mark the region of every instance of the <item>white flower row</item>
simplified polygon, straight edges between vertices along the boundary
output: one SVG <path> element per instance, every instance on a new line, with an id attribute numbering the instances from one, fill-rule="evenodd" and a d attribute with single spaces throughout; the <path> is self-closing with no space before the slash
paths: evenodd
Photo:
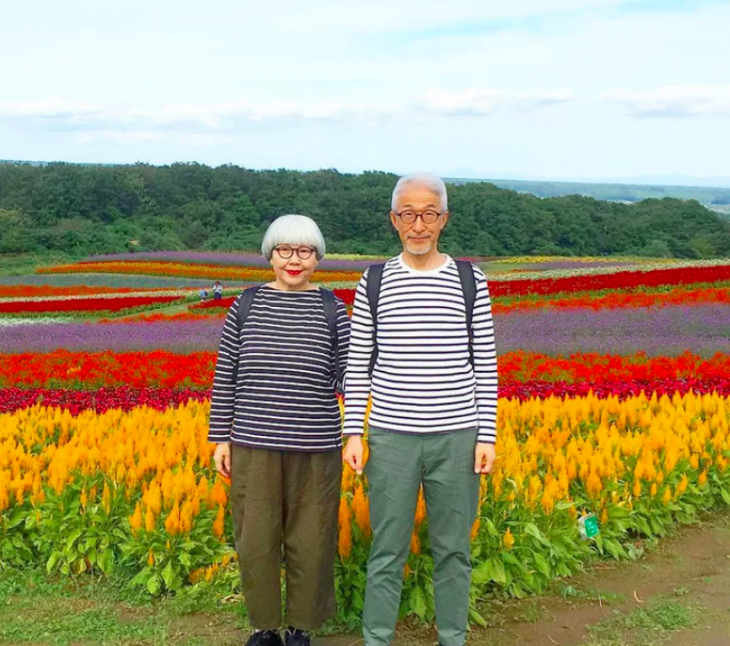
<path id="1" fill-rule="evenodd" d="M 69 317 L 30 317 L 26 318 L 16 317 L 4 317 L 0 316 L 0 328 L 5 327 L 9 327 L 23 325 L 37 325 L 63 323 L 67 323 L 73 320 Z"/>

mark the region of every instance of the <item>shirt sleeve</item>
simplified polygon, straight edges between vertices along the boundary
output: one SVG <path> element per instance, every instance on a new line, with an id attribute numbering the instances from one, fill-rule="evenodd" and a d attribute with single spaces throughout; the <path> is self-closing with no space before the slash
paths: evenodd
<path id="1" fill-rule="evenodd" d="M 475 278 L 477 279 L 477 290 L 473 318 L 473 342 L 474 368 L 476 380 L 476 402 L 478 414 L 478 442 L 496 443 L 497 431 L 498 373 L 494 328 L 490 296 L 486 277 L 480 268 L 474 267 Z"/>
<path id="2" fill-rule="evenodd" d="M 237 315 L 240 296 L 235 299 L 228 312 L 224 324 L 216 362 L 210 411 L 208 442 L 214 443 L 229 442 L 234 418 L 236 383 L 240 350 L 240 337 L 238 327 Z"/>
<path id="3" fill-rule="evenodd" d="M 336 384 L 336 390 L 341 393 L 345 393 L 346 376 L 350 338 L 351 322 L 344 301 L 338 297 L 336 299 L 336 315 L 338 342 L 339 367 L 341 375 L 340 382 Z"/>
<path id="4" fill-rule="evenodd" d="M 367 297 L 367 283 L 368 269 L 363 275 L 356 289 L 351 326 L 350 342 L 347 365 L 347 376 L 345 388 L 345 416 L 343 432 L 344 436 L 357 435 L 363 435 L 366 412 L 371 390 L 371 378 L 369 372 L 371 359 L 375 346 L 374 338 L 375 332 L 373 321 Z"/>

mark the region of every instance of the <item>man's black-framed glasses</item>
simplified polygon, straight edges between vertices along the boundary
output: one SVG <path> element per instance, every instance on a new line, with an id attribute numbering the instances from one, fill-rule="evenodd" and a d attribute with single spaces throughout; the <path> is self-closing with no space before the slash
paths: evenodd
<path id="1" fill-rule="evenodd" d="M 411 209 L 407 209 L 400 212 L 394 212 L 395 215 L 399 217 L 404 224 L 414 224 L 416 220 L 419 216 L 425 224 L 434 224 L 443 213 L 433 209 L 427 209 L 419 213 Z"/>
<path id="2" fill-rule="evenodd" d="M 315 251 L 314 249 L 305 246 L 296 248 L 286 245 L 276 246 L 275 250 L 282 259 L 290 259 L 296 251 L 297 256 L 302 260 L 306 260 L 310 258 Z"/>

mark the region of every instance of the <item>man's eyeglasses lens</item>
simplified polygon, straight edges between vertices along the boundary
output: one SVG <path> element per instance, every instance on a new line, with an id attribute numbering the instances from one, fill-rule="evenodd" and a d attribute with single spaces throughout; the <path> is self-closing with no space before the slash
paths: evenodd
<path id="1" fill-rule="evenodd" d="M 293 255 L 295 251 L 300 259 L 305 260 L 309 258 L 313 254 L 314 250 L 308 247 L 300 247 L 296 249 L 286 246 L 276 247 L 277 252 L 282 259 L 290 259 Z"/>
<path id="2" fill-rule="evenodd" d="M 411 210 L 406 210 L 399 213 L 396 213 L 406 225 L 414 223 L 419 215 L 420 215 L 424 223 L 429 224 L 433 224 L 438 220 L 440 213 L 434 210 L 427 210 L 419 214 Z"/>

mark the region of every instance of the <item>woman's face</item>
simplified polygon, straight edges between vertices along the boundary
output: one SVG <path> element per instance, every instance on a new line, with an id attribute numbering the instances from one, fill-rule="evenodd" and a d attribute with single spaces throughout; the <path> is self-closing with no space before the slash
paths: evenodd
<path id="1" fill-rule="evenodd" d="M 274 270 L 278 289 L 290 291 L 296 291 L 308 288 L 310 279 L 318 263 L 315 250 L 305 245 L 287 244 L 277 245 L 273 252 L 270 261 Z M 302 258 L 300 254 L 307 257 Z"/>

